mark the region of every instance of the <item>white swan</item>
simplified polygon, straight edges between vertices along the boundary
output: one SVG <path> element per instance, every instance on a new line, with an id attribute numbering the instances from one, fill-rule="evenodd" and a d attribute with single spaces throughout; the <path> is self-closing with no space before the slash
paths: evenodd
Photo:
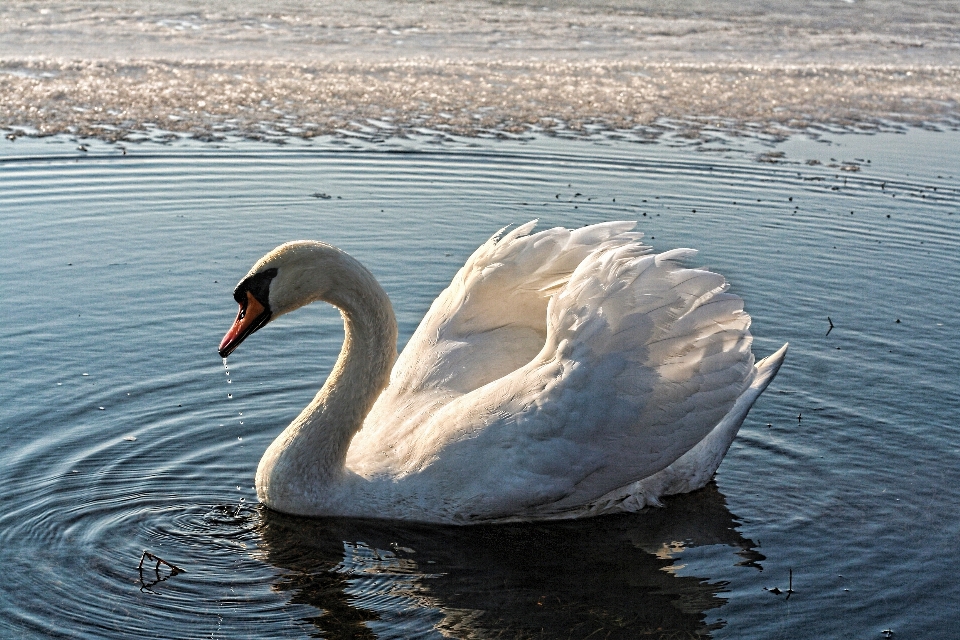
<path id="1" fill-rule="evenodd" d="M 629 222 L 611 222 L 573 230 L 557 228 L 530 235 L 536 220 L 482 244 L 435 301 L 399 358 L 396 351 L 397 327 L 389 299 L 370 272 L 349 255 L 326 243 L 303 241 L 284 244 L 260 259 L 234 290 L 240 313 L 218 349 L 223 358 L 270 320 L 319 299 L 340 308 L 345 326 L 344 345 L 335 366 L 316 397 L 267 449 L 257 469 L 256 488 L 261 501 L 275 510 L 302 515 L 336 515 L 456 523 L 571 518 L 642 509 L 664 495 L 695 490 L 710 481 L 754 401 L 773 379 L 785 355 L 787 345 L 754 367 L 748 316 L 719 274 L 681 267 L 677 261 L 695 253 L 685 248 L 653 255 Z"/>

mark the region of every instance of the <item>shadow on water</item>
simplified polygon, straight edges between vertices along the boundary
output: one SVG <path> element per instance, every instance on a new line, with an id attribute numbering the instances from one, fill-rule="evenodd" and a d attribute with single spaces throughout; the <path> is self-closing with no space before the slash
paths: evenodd
<path id="1" fill-rule="evenodd" d="M 545 524 L 481 526 L 459 528 L 360 520 L 299 518 L 261 510 L 261 547 L 264 559 L 285 572 L 274 589 L 290 593 L 291 602 L 313 606 L 321 612 L 307 619 L 321 638 L 375 638 L 377 621 L 418 610 L 420 630 L 463 638 L 706 638 L 723 623 L 707 625 L 705 612 L 723 605 L 726 582 L 676 575 L 673 556 L 687 548 L 709 545 L 729 545 L 742 560 L 736 564 L 759 567 L 763 556 L 735 530 L 738 524 L 714 482 L 699 492 L 670 499 L 667 507 L 635 515 Z M 390 628 L 397 629 L 397 620 L 390 620 Z"/>

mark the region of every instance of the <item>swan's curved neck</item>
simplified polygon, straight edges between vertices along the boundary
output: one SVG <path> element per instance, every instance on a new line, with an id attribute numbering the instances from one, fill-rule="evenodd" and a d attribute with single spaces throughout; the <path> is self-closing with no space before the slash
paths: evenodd
<path id="1" fill-rule="evenodd" d="M 328 378 L 313 400 L 265 452 L 258 469 L 256 482 L 259 498 L 267 504 L 288 512 L 291 506 L 323 498 L 318 493 L 342 476 L 350 442 L 381 392 L 386 387 L 396 357 L 397 325 L 388 296 L 367 269 L 344 254 L 348 268 L 334 276 L 335 286 L 315 297 L 339 308 L 344 320 L 345 337 L 341 352 Z"/>

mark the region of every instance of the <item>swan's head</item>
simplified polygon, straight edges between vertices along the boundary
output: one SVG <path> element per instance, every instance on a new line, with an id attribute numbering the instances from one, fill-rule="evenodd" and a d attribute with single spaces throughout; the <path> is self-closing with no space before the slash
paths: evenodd
<path id="1" fill-rule="evenodd" d="M 346 265 L 355 261 L 337 248 L 324 243 L 311 241 L 297 241 L 281 245 L 259 260 L 234 289 L 234 298 L 239 306 L 237 318 L 221 342 L 219 348 L 219 355 L 225 358 L 231 353 L 248 337 L 273 319 L 314 301 L 328 299 L 329 294 L 339 280 Z"/>

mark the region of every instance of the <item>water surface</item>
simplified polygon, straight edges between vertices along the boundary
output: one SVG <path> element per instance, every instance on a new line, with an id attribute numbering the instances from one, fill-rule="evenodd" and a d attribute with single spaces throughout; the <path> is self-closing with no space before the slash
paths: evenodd
<path id="1" fill-rule="evenodd" d="M 837 136 L 829 143 L 800 137 L 774 147 L 728 140 L 708 153 L 683 145 L 538 139 L 519 141 L 404 139 L 377 144 L 326 139 L 281 147 L 250 142 L 117 145 L 67 139 L 5 141 L 0 148 L 0 268 L 5 286 L 0 434 L 5 460 L 0 472 L 1 631 L 5 637 L 367 637 L 371 638 L 802 637 L 936 637 L 960 624 L 960 557 L 954 547 L 960 533 L 960 397 L 956 363 L 960 357 L 958 135 L 914 130 L 905 135 Z M 280 319 L 241 347 L 225 369 L 215 350 L 234 313 L 231 289 L 258 256 L 286 239 L 317 238 L 339 245 L 370 267 L 395 302 L 403 342 L 470 252 L 502 226 L 535 218 L 545 227 L 634 218 L 657 250 L 686 246 L 701 249 L 696 261 L 725 274 L 753 317 L 754 351 L 762 357 L 787 340 L 792 349 L 776 382 L 758 402 L 710 487 L 643 514 L 553 525 L 459 528 L 283 517 L 257 507 L 251 479 L 268 443 L 313 395 L 334 362 L 343 335 L 338 313 L 318 305 Z M 177 574 L 149 562 L 137 569 L 144 549 L 185 570 Z"/>

